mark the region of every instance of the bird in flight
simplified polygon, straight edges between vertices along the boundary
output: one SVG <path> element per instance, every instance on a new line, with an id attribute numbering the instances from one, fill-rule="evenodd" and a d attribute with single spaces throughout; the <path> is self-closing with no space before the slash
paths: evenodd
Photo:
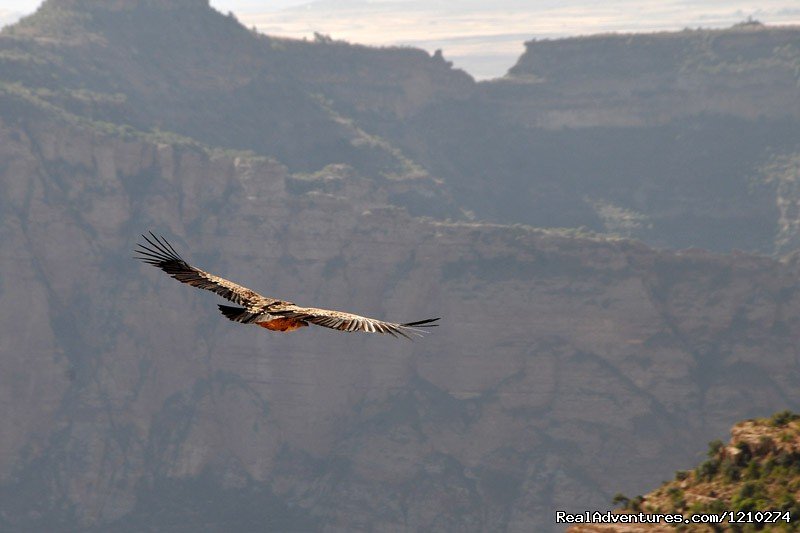
<path id="1" fill-rule="evenodd" d="M 408 338 L 412 335 L 421 336 L 422 328 L 435 327 L 439 318 L 435 318 L 405 323 L 392 323 L 345 312 L 311 307 L 302 307 L 290 302 L 263 296 L 247 288 L 225 279 L 211 274 L 192 266 L 182 259 L 172 246 L 163 236 L 159 237 L 150 232 L 150 238 L 142 235 L 147 244 L 137 243 L 137 259 L 159 268 L 180 282 L 202 289 L 211 291 L 242 307 L 218 305 L 222 314 L 232 321 L 247 324 L 254 324 L 273 331 L 288 332 L 313 324 L 346 332 L 362 331 L 386 334 Z"/>

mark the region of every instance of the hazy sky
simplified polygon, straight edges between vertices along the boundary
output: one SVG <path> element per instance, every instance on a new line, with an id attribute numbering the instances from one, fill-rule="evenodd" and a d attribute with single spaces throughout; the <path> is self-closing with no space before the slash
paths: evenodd
<path id="1" fill-rule="evenodd" d="M 751 1 L 729 0 L 387 0 L 211 0 L 212 6 L 223 12 L 233 11 L 242 23 L 268 34 L 303 38 L 318 32 L 348 41 L 376 45 L 411 45 L 431 51 L 442 49 L 446 59 L 480 79 L 499 76 L 511 67 L 524 48 L 524 40 L 614 31 L 620 32 L 666 30 L 702 27 L 727 27 L 750 16 L 768 24 L 800 24 L 800 2 L 796 0 L 771 0 Z M 0 0 L 0 23 L 7 23 L 34 10 L 41 0 Z"/>

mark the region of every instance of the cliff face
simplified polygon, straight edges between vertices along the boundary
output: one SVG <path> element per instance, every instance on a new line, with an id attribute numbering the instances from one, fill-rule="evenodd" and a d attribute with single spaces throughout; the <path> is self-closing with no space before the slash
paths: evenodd
<path id="1" fill-rule="evenodd" d="M 384 193 L 342 171 L 329 179 L 296 179 L 274 161 L 103 134 L 53 119 L 41 118 L 2 126 L 2 343 L 0 403 L 6 421 L 0 440 L 2 522 L 6 528 L 109 527 L 137 531 L 178 521 L 200 529 L 216 519 L 241 528 L 258 521 L 283 529 L 325 530 L 434 528 L 475 531 L 497 526 L 512 531 L 549 530 L 554 509 L 601 508 L 616 490 L 632 491 L 688 462 L 696 446 L 737 416 L 798 404 L 795 337 L 800 331 L 795 265 L 741 254 L 727 257 L 700 252 L 658 252 L 633 242 L 485 224 L 442 223 L 414 218 L 386 204 Z M 215 310 L 216 297 L 183 286 L 129 258 L 137 231 L 150 228 L 166 233 L 193 263 L 274 296 L 403 320 L 442 315 L 443 325 L 421 342 L 409 343 L 373 336 L 347 336 L 316 327 L 283 336 L 227 322 Z"/>
<path id="2" fill-rule="evenodd" d="M 520 98 L 508 116 L 526 124 L 546 127 L 643 126 L 666 122 L 700 113 L 729 115 L 748 119 L 800 117 L 800 94 L 797 89 L 798 31 L 796 27 L 771 28 L 758 24 L 742 24 L 726 30 L 686 30 L 681 32 L 629 35 L 604 35 L 549 41 L 529 41 L 525 51 L 507 77 L 496 84 L 512 92 L 515 85 L 522 84 L 515 92 Z"/>
<path id="3" fill-rule="evenodd" d="M 773 28 L 750 25 L 723 30 L 704 30 L 638 35 L 605 35 L 526 43 L 526 52 L 505 78 L 479 83 L 471 99 L 433 104 L 433 109 L 412 119 L 399 144 L 409 154 L 451 185 L 457 201 L 480 218 L 545 226 L 583 227 L 639 238 L 655 246 L 678 247 L 696 246 L 722 251 L 741 249 L 784 254 L 796 248 L 795 214 L 784 220 L 785 206 L 794 204 L 792 179 L 782 181 L 787 172 L 777 170 L 800 153 L 800 94 L 797 75 L 800 55 L 798 27 Z"/>
<path id="4" fill-rule="evenodd" d="M 211 146 L 248 151 L 278 159 L 294 173 L 312 174 L 330 165 L 347 164 L 356 174 L 378 183 L 399 178 L 428 180 L 433 195 L 398 196 L 393 202 L 413 212 L 438 218 L 486 220 L 549 227 L 581 227 L 641 239 L 652 245 L 677 248 L 695 246 L 722 251 L 741 249 L 777 255 L 797 249 L 797 196 L 791 164 L 800 152 L 797 27 L 774 28 L 750 24 L 726 30 L 703 30 L 645 35 L 611 35 L 549 41 L 533 41 L 507 77 L 478 84 L 438 56 L 408 48 L 370 48 L 319 37 L 313 42 L 273 38 L 248 31 L 231 15 L 221 15 L 201 0 L 177 3 L 143 0 L 115 3 L 50 0 L 37 13 L 0 33 L 0 92 L 23 93 L 43 106 L 53 106 L 83 119 L 190 138 Z"/>

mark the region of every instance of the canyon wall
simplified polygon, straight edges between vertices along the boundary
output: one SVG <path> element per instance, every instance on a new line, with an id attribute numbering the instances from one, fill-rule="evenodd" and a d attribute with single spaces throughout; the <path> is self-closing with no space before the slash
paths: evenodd
<path id="1" fill-rule="evenodd" d="M 614 491 L 634 492 L 694 461 L 694 450 L 739 417 L 798 404 L 796 339 L 799 332 L 796 263 L 740 254 L 722 256 L 700 251 L 657 251 L 633 241 L 554 230 L 414 218 L 385 202 L 386 195 L 346 173 L 299 183 L 276 161 L 103 134 L 49 118 L 2 125 L 2 343 L 0 402 L 6 423 L 0 436 L 1 518 L 9 529 L 74 527 L 140 530 L 177 522 L 199 529 L 224 515 L 230 527 L 266 522 L 284 529 L 371 529 L 549 530 L 554 510 L 605 507 Z M 442 326 L 415 343 L 374 335 L 349 335 L 314 327 L 282 335 L 229 322 L 216 311 L 217 297 L 179 284 L 130 256 L 138 233 L 150 229 L 165 234 L 192 263 L 275 297 L 398 320 L 443 316 Z"/>

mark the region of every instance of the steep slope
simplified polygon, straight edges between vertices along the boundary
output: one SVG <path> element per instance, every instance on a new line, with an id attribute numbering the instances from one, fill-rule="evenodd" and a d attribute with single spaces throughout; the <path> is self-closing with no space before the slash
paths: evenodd
<path id="1" fill-rule="evenodd" d="M 473 83 L 467 75 L 417 49 L 377 49 L 321 40 L 315 43 L 270 38 L 247 30 L 231 15 L 225 16 L 210 8 L 207 1 L 168 2 L 143 0 L 116 2 L 89 0 L 48 0 L 35 14 L 4 30 L 0 39 L 0 81 L 7 92 L 22 92 L 85 119 L 130 127 L 144 132 L 163 131 L 175 133 L 211 146 L 250 151 L 277 158 L 295 172 L 315 172 L 330 164 L 347 164 L 364 177 L 377 181 L 414 179 L 423 192 L 416 198 L 397 200 L 411 209 L 429 207 L 427 214 L 446 216 L 457 212 L 439 183 L 388 141 L 370 133 L 340 110 L 353 107 L 388 116 L 406 113 L 438 98 L 466 91 Z M 426 202 L 419 198 L 438 195 L 438 202 Z"/>
<path id="2" fill-rule="evenodd" d="M 659 513 L 681 514 L 687 517 L 699 513 L 720 515 L 725 512 L 733 512 L 735 521 L 731 523 L 729 514 L 722 523 L 714 525 L 692 524 L 690 530 L 699 532 L 772 530 L 793 531 L 799 530 L 800 505 L 797 500 L 797 492 L 800 485 L 800 416 L 784 410 L 768 419 L 753 419 L 738 423 L 731 430 L 732 437 L 727 446 L 718 440 L 709 443 L 708 460 L 691 471 L 678 471 L 674 480 L 647 494 L 631 500 L 619 494 L 615 499 L 623 504 L 622 513 L 654 512 Z M 629 526 L 605 526 L 583 525 L 567 529 L 572 533 L 609 532 L 635 532 L 672 531 L 676 530 L 663 523 Z M 762 520 L 756 522 L 748 516 L 762 511 Z"/>
<path id="3" fill-rule="evenodd" d="M 322 40 L 310 42 L 268 38 L 245 29 L 230 13 L 227 17 L 209 7 L 207 1 L 170 2 L 137 0 L 111 3 L 97 0 L 47 0 L 37 13 L 4 30 L 1 42 L 3 80 L 44 92 L 45 97 L 77 114 L 146 130 L 159 128 L 185 135 L 211 145 L 246 150 L 275 156 L 298 170 L 315 170 L 327 163 L 368 158 L 351 145 L 352 128 L 333 119 L 325 101 L 344 107 L 358 105 L 361 109 L 392 114 L 423 106 L 433 99 L 469 89 L 471 78 L 417 49 L 378 49 Z M 345 159 L 329 160 L 336 154 Z"/>
<path id="4" fill-rule="evenodd" d="M 5 423 L 0 437 L 0 516 L 5 529 L 51 530 L 84 527 L 135 531 L 179 525 L 196 530 L 222 523 L 246 529 L 265 522 L 287 530 L 415 529 L 545 531 L 553 527 L 552 509 L 578 510 L 606 505 L 614 491 L 638 492 L 647 482 L 689 462 L 698 444 L 718 434 L 731 420 L 798 404 L 795 337 L 800 333 L 797 264 L 744 255 L 655 251 L 639 243 L 522 227 L 438 222 L 413 217 L 388 205 L 386 191 L 347 173 L 305 180 L 294 177 L 275 161 L 99 132 L 94 128 L 40 115 L 1 128 L 0 231 L 2 351 L 0 397 Z M 165 233 L 198 265 L 279 297 L 403 320 L 433 315 L 445 316 L 443 326 L 418 344 L 311 329 L 283 336 L 231 323 L 217 314 L 215 297 L 180 285 L 129 257 L 137 232 L 151 228 Z"/>
<path id="5" fill-rule="evenodd" d="M 774 28 L 750 22 L 727 30 L 703 30 L 637 35 L 606 35 L 527 43 L 526 51 L 507 77 L 478 84 L 436 55 L 408 48 L 372 48 L 339 42 L 320 36 L 313 42 L 271 38 L 246 29 L 231 15 L 218 14 L 203 0 L 173 3 L 153 0 L 48 0 L 37 13 L 0 34 L 0 82 L 6 91 L 23 91 L 77 116 L 145 131 L 173 132 L 211 146 L 243 150 L 278 159 L 293 172 L 311 174 L 329 165 L 348 165 L 357 174 L 374 182 L 407 179 L 409 192 L 392 201 L 420 215 L 555 227 L 580 227 L 643 239 L 653 245 L 677 248 L 696 246 L 722 251 L 745 249 L 770 254 L 792 252 L 800 241 L 793 159 L 800 153 L 800 93 L 797 88 L 798 28 Z"/>

